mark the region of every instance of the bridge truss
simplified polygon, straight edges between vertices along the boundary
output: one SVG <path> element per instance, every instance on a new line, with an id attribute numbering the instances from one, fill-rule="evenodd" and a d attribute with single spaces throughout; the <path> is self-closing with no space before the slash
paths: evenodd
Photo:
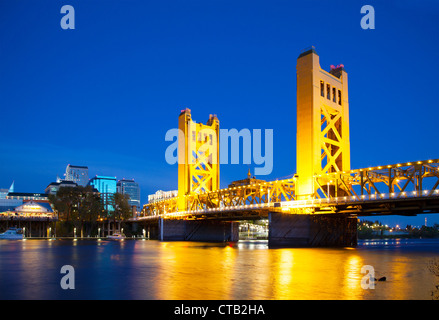
<path id="1" fill-rule="evenodd" d="M 408 215 L 439 212 L 439 159 L 428 160 L 365 168 L 343 172 L 329 173 L 314 176 L 316 191 L 314 195 L 304 200 L 297 200 L 295 185 L 300 177 L 278 180 L 233 187 L 202 193 L 195 193 L 183 196 L 188 209 L 180 212 L 177 207 L 178 197 L 147 204 L 143 208 L 140 219 L 152 219 L 160 217 L 171 218 L 203 219 L 210 218 L 249 218 L 253 219 L 266 218 L 269 211 L 279 211 L 294 214 L 303 214 L 342 213 L 352 215 L 392 214 Z"/>

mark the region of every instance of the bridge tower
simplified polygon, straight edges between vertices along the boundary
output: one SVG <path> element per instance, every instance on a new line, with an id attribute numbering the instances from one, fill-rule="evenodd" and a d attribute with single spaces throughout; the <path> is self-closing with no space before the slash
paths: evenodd
<path id="1" fill-rule="evenodd" d="M 190 109 L 184 109 L 179 116 L 178 164 L 178 210 L 183 211 L 189 209 L 187 206 L 186 196 L 195 193 L 199 193 L 218 190 L 220 185 L 219 166 L 219 121 L 216 115 L 210 115 L 206 125 L 192 121 Z"/>
<path id="2" fill-rule="evenodd" d="M 350 170 L 349 110 L 348 95 L 348 77 L 343 65 L 332 66 L 329 72 L 321 69 L 318 55 L 313 47 L 300 54 L 297 60 L 297 143 L 296 157 L 297 171 L 296 195 L 299 200 L 315 198 L 318 187 L 315 184 L 313 176 L 326 173 Z M 329 187 L 326 193 L 332 194 L 334 189 Z"/>
<path id="3" fill-rule="evenodd" d="M 317 182 L 316 176 L 331 172 L 350 171 L 349 113 L 348 96 L 348 77 L 343 65 L 331 66 L 329 73 L 321 69 L 318 55 L 313 47 L 299 55 L 297 62 L 297 146 L 296 154 L 297 176 L 295 187 L 296 200 L 304 200 L 316 198 L 318 189 L 323 190 L 327 197 L 334 196 L 338 189 L 334 181 L 328 181 L 322 186 L 322 181 Z M 311 247 L 316 246 L 355 246 L 357 241 L 357 224 L 355 218 L 340 214 L 291 214 L 275 212 L 269 212 L 269 246 L 288 246 L 292 247 L 301 246 Z"/>

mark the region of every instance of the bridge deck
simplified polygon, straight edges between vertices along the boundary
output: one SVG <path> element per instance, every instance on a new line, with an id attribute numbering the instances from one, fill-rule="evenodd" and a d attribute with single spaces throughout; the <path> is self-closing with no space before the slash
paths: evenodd
<path id="1" fill-rule="evenodd" d="M 424 213 L 435 213 L 439 212 L 439 190 L 436 190 L 432 193 L 427 190 L 420 192 L 380 194 L 365 195 L 359 196 L 304 200 L 287 201 L 270 203 L 252 204 L 241 205 L 176 212 L 135 218 L 130 221 L 139 221 L 156 220 L 160 218 L 173 219 L 215 219 L 238 220 L 247 220 L 264 219 L 268 218 L 268 213 L 274 211 L 295 214 L 312 212 L 312 214 L 342 214 L 359 216 L 378 215 L 414 215 Z"/>

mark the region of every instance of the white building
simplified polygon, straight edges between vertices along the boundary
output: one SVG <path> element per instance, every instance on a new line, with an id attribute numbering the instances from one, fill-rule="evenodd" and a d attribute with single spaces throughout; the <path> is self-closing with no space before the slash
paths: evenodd
<path id="1" fill-rule="evenodd" d="M 158 190 L 155 194 L 151 195 L 148 195 L 148 202 L 151 203 L 156 202 L 167 199 L 175 197 L 179 196 L 178 195 L 178 190 L 166 191 Z"/>

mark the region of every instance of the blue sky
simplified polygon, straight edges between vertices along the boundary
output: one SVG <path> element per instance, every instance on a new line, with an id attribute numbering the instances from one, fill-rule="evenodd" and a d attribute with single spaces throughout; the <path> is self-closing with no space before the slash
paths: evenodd
<path id="1" fill-rule="evenodd" d="M 40 192 L 71 164 L 88 166 L 92 177 L 97 174 L 136 179 L 141 184 L 142 202 L 158 189 L 167 190 L 177 189 L 177 167 L 166 163 L 164 155 L 169 143 L 164 138 L 167 130 L 176 127 L 180 109 L 191 108 L 194 121 L 206 123 L 209 114 L 217 114 L 222 128 L 274 129 L 274 168 L 272 174 L 261 178 L 270 180 L 295 173 L 296 91 L 296 60 L 302 49 L 314 45 L 320 57 L 321 67 L 328 71 L 330 65 L 344 64 L 349 76 L 351 167 L 356 168 L 434 158 L 439 158 L 437 133 L 438 58 L 439 6 L 434 0 L 406 1 L 247 1 L 205 0 L 171 1 L 119 0 L 56 1 L 0 0 L 0 187 L 7 188 L 14 180 L 16 191 Z M 248 165 L 221 165 L 221 187 L 246 176 Z M 375 30 L 362 30 L 360 8 L 367 3 L 375 8 Z M 60 8 L 66 4 L 75 7 L 75 30 L 62 30 Z"/>

